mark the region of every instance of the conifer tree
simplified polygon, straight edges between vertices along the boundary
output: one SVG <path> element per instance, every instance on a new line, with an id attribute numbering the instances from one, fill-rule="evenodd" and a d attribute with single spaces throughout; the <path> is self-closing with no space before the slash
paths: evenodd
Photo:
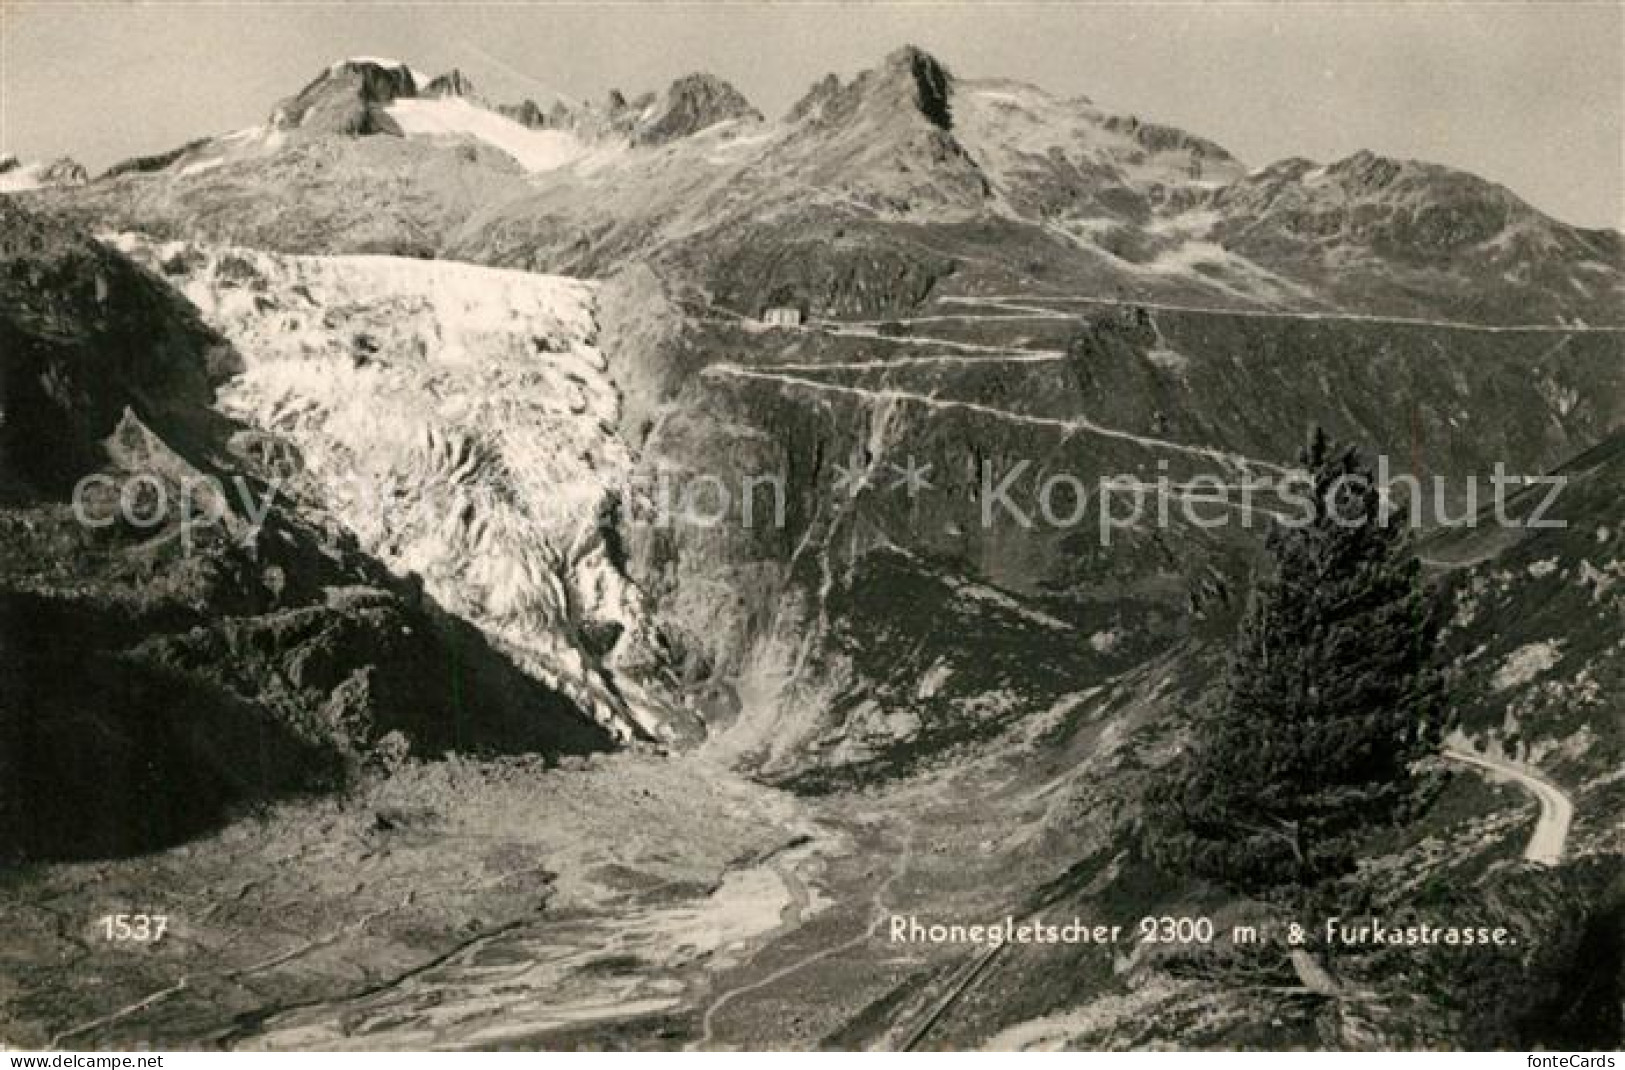
<path id="1" fill-rule="evenodd" d="M 1257 584 L 1239 629 L 1219 696 L 1198 720 L 1193 747 L 1152 793 L 1151 846 L 1164 869 L 1212 878 L 1237 889 L 1262 894 L 1308 885 L 1351 868 L 1355 842 L 1374 827 L 1406 817 L 1419 795 L 1411 763 L 1438 746 L 1443 714 L 1441 679 L 1432 663 L 1438 627 L 1405 533 L 1387 513 L 1373 475 L 1353 449 L 1339 450 L 1317 429 L 1302 457 L 1307 474 L 1292 523 L 1282 523 L 1268 539 L 1274 570 Z"/>

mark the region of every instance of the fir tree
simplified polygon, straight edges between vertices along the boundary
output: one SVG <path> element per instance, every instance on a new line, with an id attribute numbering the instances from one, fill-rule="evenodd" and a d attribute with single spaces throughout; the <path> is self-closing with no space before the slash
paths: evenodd
<path id="1" fill-rule="evenodd" d="M 1304 886 L 1351 869 L 1355 843 L 1374 826 L 1407 817 L 1419 793 L 1410 765 L 1438 746 L 1443 707 L 1440 677 L 1432 664 L 1438 630 L 1414 555 L 1408 553 L 1406 535 L 1387 513 L 1371 472 L 1352 449 L 1338 449 L 1317 429 L 1302 457 L 1308 476 L 1299 513 L 1268 538 L 1274 572 L 1257 584 L 1236 638 L 1219 697 L 1198 720 L 1193 748 L 1152 793 L 1152 849 L 1163 868 L 1203 876 L 1252 893 Z"/>

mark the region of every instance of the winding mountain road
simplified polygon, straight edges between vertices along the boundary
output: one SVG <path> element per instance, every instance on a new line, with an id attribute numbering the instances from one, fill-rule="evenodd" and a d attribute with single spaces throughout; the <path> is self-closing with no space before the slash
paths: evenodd
<path id="1" fill-rule="evenodd" d="M 1298 471 L 1283 465 L 1209 447 L 1197 446 L 1139 434 L 1098 424 L 1081 416 L 1067 419 L 1021 413 L 976 403 L 886 388 L 865 388 L 780 373 L 769 366 L 761 369 L 749 368 L 729 363 L 716 363 L 703 368 L 701 376 L 708 379 L 728 377 L 772 383 L 785 387 L 842 395 L 870 402 L 897 402 L 916 405 L 935 411 L 963 412 L 1027 425 L 1053 429 L 1067 435 L 1090 435 L 1129 442 L 1145 448 L 1195 456 L 1241 470 L 1263 469 L 1291 475 Z"/>
<path id="2" fill-rule="evenodd" d="M 1465 321 L 1354 313 L 1334 310 L 1322 311 L 1254 308 L 1200 307 L 1132 299 L 1059 295 L 992 294 L 988 295 L 947 295 L 939 299 L 944 304 L 1013 308 L 1022 307 L 1011 303 L 1050 300 L 1070 304 L 1137 307 L 1151 311 L 1290 320 L 1349 322 L 1438 328 L 1496 334 L 1505 333 L 1608 334 L 1625 333 L 1625 327 L 1613 325 L 1575 325 L 1556 323 L 1487 324 Z M 1044 311 L 1041 307 L 1029 305 L 1035 311 Z"/>
<path id="3" fill-rule="evenodd" d="M 1514 781 L 1535 797 L 1540 804 L 1540 815 L 1524 851 L 1523 859 L 1544 866 L 1556 865 L 1562 859 L 1573 815 L 1573 803 L 1564 792 L 1528 768 L 1494 756 L 1478 754 L 1458 747 L 1446 746 L 1441 755 L 1447 760 L 1471 766 L 1496 778 Z M 1290 955 L 1290 961 L 1301 984 L 1310 991 L 1329 998 L 1343 998 L 1349 994 L 1345 987 L 1305 949 L 1294 949 Z"/>
<path id="4" fill-rule="evenodd" d="M 1217 450 L 1137 434 L 1079 418 L 1068 420 L 1027 414 L 888 387 L 865 387 L 807 377 L 830 371 L 890 371 L 900 367 L 1048 362 L 1067 359 L 1057 350 L 1012 351 L 933 338 L 906 336 L 887 340 L 952 348 L 960 352 L 912 357 L 817 363 L 789 363 L 750 368 L 728 363 L 713 364 L 702 371 L 704 377 L 731 377 L 775 383 L 779 386 L 844 395 L 864 401 L 915 404 L 936 411 L 958 411 L 1060 430 L 1067 435 L 1082 433 L 1129 441 L 1146 447 L 1189 454 L 1246 469 L 1255 466 L 1289 472 L 1286 467 Z M 1573 816 L 1573 800 L 1535 771 L 1500 758 L 1453 747 L 1445 747 L 1442 757 L 1516 783 L 1535 797 L 1541 810 L 1522 857 L 1538 865 L 1555 866 L 1563 857 Z M 913 1050 L 986 975 L 1005 945 L 982 947 L 948 974 L 942 991 L 919 1006 L 905 1009 L 874 1045 L 881 1050 Z M 807 955 L 750 983 L 720 992 L 702 1012 L 700 1034 L 689 1050 L 710 1049 L 716 1041 L 716 1016 L 738 998 L 771 986 L 813 964 L 846 951 L 871 937 L 884 919 L 887 894 L 906 868 L 913 843 L 910 837 L 887 878 L 874 890 L 869 905 L 872 919 L 866 931 L 841 944 Z M 1492 332 L 1553 331 L 1569 334 L 1587 331 L 1618 332 L 1621 328 L 1577 328 L 1543 325 L 1475 325 L 1313 312 L 1290 313 L 1212 309 L 1232 314 L 1313 320 L 1347 320 L 1417 324 Z M 1292 949 L 1289 960 L 1302 988 L 1330 999 L 1368 999 L 1369 991 L 1344 985 L 1307 950 Z M 992 299 L 948 298 L 956 304 L 978 304 L 1038 316 L 1064 318 L 1067 313 Z M 809 325 L 803 330 L 872 336 L 869 324 Z M 912 321 L 1011 317 L 967 315 L 922 317 Z M 1202 312 L 1207 310 L 1146 305 L 1161 310 Z"/>
<path id="5" fill-rule="evenodd" d="M 1528 861 L 1547 866 L 1556 865 L 1562 858 L 1573 817 L 1573 803 L 1563 791 L 1528 768 L 1497 757 L 1483 755 L 1448 746 L 1442 753 L 1446 759 L 1487 771 L 1501 778 L 1512 780 L 1535 797 L 1540 805 L 1540 814 L 1523 856 Z"/>

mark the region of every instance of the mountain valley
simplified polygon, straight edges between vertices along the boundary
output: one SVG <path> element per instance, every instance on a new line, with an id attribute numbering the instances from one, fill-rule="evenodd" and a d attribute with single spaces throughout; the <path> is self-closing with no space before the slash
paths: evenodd
<path id="1" fill-rule="evenodd" d="M 629 100 L 492 103 L 462 70 L 429 77 L 393 59 L 341 59 L 251 127 L 118 165 L 90 181 L 0 193 L 0 632 L 8 707 L 0 731 L 0 891 L 17 936 L 0 947 L 0 1039 L 13 1046 L 82 1048 L 1006 1048 L 1602 1046 L 1617 1042 L 1619 952 L 1625 568 L 1625 237 L 1563 224 L 1475 175 L 1371 154 L 1252 167 L 1202 137 L 1008 80 L 965 80 L 912 46 L 847 81 L 831 74 L 778 119 L 708 73 Z M 1414 540 L 1446 624 L 1454 746 L 1490 768 L 1429 758 L 1433 805 L 1404 824 L 1372 829 L 1359 870 L 1336 889 L 1376 913 L 1508 925 L 1520 946 L 1490 958 L 1314 948 L 1328 987 L 1284 936 L 1293 908 L 1162 873 L 1144 851 L 1145 795 L 1212 698 L 1311 425 L 1419 480 L 1436 508 Z M 974 945 L 895 939 L 899 916 L 934 924 L 1044 920 L 1122 927 L 1118 943 Z M 1565 476 L 1554 528 L 1482 525 L 1495 472 L 1519 480 L 1512 514 L 1529 519 L 1546 473 Z M 1574 808 L 1553 865 L 1523 858 L 1545 805 L 1510 774 L 1539 777 Z M 171 918 L 163 941 L 108 950 L 95 919 L 129 911 Z M 1204 947 L 1138 941 L 1141 918 L 1208 917 L 1224 938 Z M 1052 520 L 1058 478 L 1086 490 Z"/>

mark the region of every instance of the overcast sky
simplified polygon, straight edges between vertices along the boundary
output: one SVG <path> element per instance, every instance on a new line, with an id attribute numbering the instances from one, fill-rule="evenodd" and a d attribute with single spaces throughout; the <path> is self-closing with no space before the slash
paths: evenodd
<path id="1" fill-rule="evenodd" d="M 581 98 L 658 87 L 691 70 L 709 70 L 733 82 L 768 114 L 781 114 L 816 78 L 831 70 L 850 76 L 904 42 L 922 45 L 961 76 L 1010 76 L 1212 138 L 1255 167 L 1292 154 L 1330 161 L 1361 149 L 1459 166 L 1502 183 L 1558 218 L 1588 226 L 1625 226 L 1625 7 L 1617 0 L 1587 4 L 1447 3 L 1441 2 L 1060 4 L 976 3 L 577 4 L 163 3 L 0 0 L 0 149 L 31 159 L 71 154 L 94 171 L 120 159 L 260 122 L 277 99 L 295 92 L 331 60 L 358 53 L 398 58 L 432 74 L 457 65 L 495 100 L 557 92 Z"/>

